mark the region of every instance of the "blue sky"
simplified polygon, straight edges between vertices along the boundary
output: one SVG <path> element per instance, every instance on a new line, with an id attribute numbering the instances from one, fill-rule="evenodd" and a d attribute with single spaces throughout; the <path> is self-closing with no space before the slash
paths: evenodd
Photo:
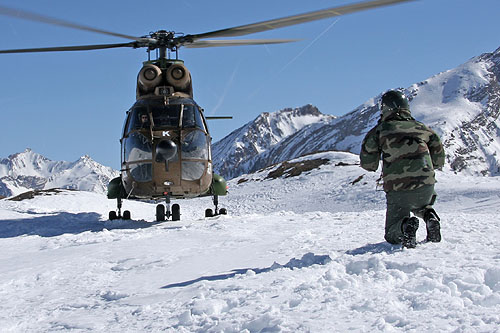
<path id="1" fill-rule="evenodd" d="M 255 46 L 204 49 L 180 49 L 180 56 L 192 73 L 195 100 L 205 109 L 207 115 L 232 115 L 234 119 L 209 122 L 214 142 L 263 113 L 312 103 L 326 114 L 343 115 L 386 89 L 407 86 L 454 67 L 481 53 L 493 51 L 500 46 L 498 14 L 500 10 L 500 0 L 420 0 L 394 6 L 377 9 L 247 36 L 244 38 L 298 38 L 302 41 L 285 45 Z M 134 103 L 136 76 L 147 54 L 143 49 L 115 49 L 102 51 L 0 55 L 0 110 L 2 116 L 0 158 L 29 148 L 53 160 L 73 161 L 86 154 L 99 162 L 117 169 L 120 167 L 119 139 L 126 110 Z M 326 0 L 306 1 L 283 0 L 242 2 L 233 0 L 117 1 L 2 0 L 0 4 L 138 37 L 160 29 L 189 33 L 199 33 L 347 4 L 355 1 Z M 0 16 L 0 49 L 127 42 L 119 38 Z"/>

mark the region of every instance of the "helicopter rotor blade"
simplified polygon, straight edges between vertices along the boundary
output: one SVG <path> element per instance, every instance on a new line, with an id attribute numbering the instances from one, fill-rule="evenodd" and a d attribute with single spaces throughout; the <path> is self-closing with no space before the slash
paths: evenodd
<path id="1" fill-rule="evenodd" d="M 137 46 L 136 42 L 131 42 L 127 43 L 107 44 L 88 45 L 72 46 L 53 47 L 37 48 L 18 49 L 4 50 L 0 50 L 0 54 L 17 53 L 22 53 L 45 52 L 70 51 L 77 51 L 94 50 L 115 48 L 124 47 L 131 47 L 136 48 Z"/>
<path id="2" fill-rule="evenodd" d="M 40 22 L 52 25 L 62 26 L 79 30 L 87 31 L 124 38 L 131 40 L 142 41 L 144 40 L 144 38 L 118 33 L 108 31 L 87 26 L 59 19 L 49 17 L 27 11 L 0 6 L 0 15 L 8 16 L 10 17 L 32 21 Z"/>
<path id="3" fill-rule="evenodd" d="M 242 40 L 196 40 L 183 46 L 187 48 L 195 48 L 218 47 L 233 46 L 252 45 L 277 44 L 283 43 L 287 43 L 299 41 L 298 39 L 244 39 Z"/>
<path id="4" fill-rule="evenodd" d="M 239 40 L 201 40 L 208 38 L 233 37 L 246 35 L 328 18 L 347 14 L 359 11 L 416 0 L 372 0 L 320 10 L 312 12 L 244 25 L 198 34 L 191 34 L 175 37 L 175 32 L 169 32 L 161 30 L 144 37 L 136 37 L 95 28 L 22 10 L 14 9 L 0 5 L 0 15 L 60 26 L 133 40 L 134 42 L 115 44 L 109 44 L 74 46 L 35 48 L 0 50 L 0 53 L 16 53 L 90 50 L 105 49 L 121 47 L 131 47 L 135 48 L 146 47 L 150 50 L 167 48 L 173 51 L 179 47 L 196 48 L 227 46 L 271 44 L 285 43 L 297 41 L 289 39 L 261 39 Z"/>
<path id="5" fill-rule="evenodd" d="M 233 117 L 231 116 L 206 116 L 205 118 L 208 120 L 216 120 L 229 119 L 233 119 Z"/>
<path id="6" fill-rule="evenodd" d="M 183 41 L 192 42 L 200 39 L 222 37 L 233 37 L 271 30 L 313 21 L 347 14 L 359 11 L 406 2 L 416 0 L 376 0 L 372 1 L 366 1 L 343 6 L 335 7 L 302 14 L 250 24 L 223 29 L 205 33 L 188 35 L 179 38 L 181 45 Z"/>

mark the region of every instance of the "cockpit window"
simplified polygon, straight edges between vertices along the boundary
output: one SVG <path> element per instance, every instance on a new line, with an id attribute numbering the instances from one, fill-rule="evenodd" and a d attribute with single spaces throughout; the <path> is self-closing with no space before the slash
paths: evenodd
<path id="1" fill-rule="evenodd" d="M 208 159 L 208 146 L 207 135 L 203 132 L 197 130 L 195 131 L 191 131 L 184 133 L 181 147 L 183 159 Z"/>
<path id="2" fill-rule="evenodd" d="M 183 128 L 198 128 L 202 130 L 206 130 L 204 128 L 203 120 L 202 120 L 199 108 L 193 105 L 184 105 L 183 112 L 183 118 L 182 120 Z"/>
<path id="3" fill-rule="evenodd" d="M 179 127 L 179 122 L 181 105 L 167 105 L 165 106 L 155 106 L 151 108 L 153 119 L 154 127 Z"/>
<path id="4" fill-rule="evenodd" d="M 152 180 L 152 145 L 148 138 L 138 131 L 135 131 L 125 138 L 123 142 L 124 156 L 124 160 L 128 165 L 131 174 L 134 179 L 139 182 L 146 182 Z"/>
<path id="5" fill-rule="evenodd" d="M 134 132 L 125 138 L 124 143 L 124 157 L 126 162 L 133 162 L 147 160 L 152 160 L 152 147 L 151 143 L 146 136 L 143 135 L 139 132 Z"/>
<path id="6" fill-rule="evenodd" d="M 141 128 L 149 129 L 150 125 L 150 119 L 147 110 L 147 108 L 143 106 L 140 106 L 136 107 L 131 110 L 129 115 L 130 119 L 128 123 L 127 131 L 126 132 L 128 133 L 133 130 L 143 129 Z"/>

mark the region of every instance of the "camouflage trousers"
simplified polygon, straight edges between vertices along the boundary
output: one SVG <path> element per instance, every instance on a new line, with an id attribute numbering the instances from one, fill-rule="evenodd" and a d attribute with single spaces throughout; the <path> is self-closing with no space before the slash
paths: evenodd
<path id="1" fill-rule="evenodd" d="M 387 206 L 385 228 L 385 237 L 386 241 L 392 244 L 400 244 L 403 235 L 401 226 L 402 222 L 405 217 L 410 217 L 410 212 L 422 219 L 426 209 L 431 209 L 437 196 L 434 190 L 434 184 L 426 185 L 414 190 L 404 191 L 392 191 L 386 192 Z"/>

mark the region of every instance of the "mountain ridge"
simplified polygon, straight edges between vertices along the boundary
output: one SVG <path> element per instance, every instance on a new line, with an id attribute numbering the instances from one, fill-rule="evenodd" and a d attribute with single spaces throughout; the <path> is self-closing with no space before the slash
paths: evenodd
<path id="1" fill-rule="evenodd" d="M 489 175 L 494 176 L 500 174 L 500 123 L 499 119 L 500 99 L 500 47 L 493 52 L 480 55 L 453 69 L 439 73 L 421 82 L 412 85 L 404 90 L 409 99 L 413 116 L 438 132 L 445 147 L 447 161 L 445 169 L 450 171 L 474 175 Z M 377 102 L 383 92 L 339 118 L 318 119 L 292 133 L 258 154 L 252 153 L 248 154 L 240 148 L 240 160 L 236 162 L 226 159 L 223 167 L 214 169 L 229 179 L 242 174 L 254 172 L 267 166 L 318 151 L 344 151 L 358 154 L 362 140 L 367 131 L 377 123 L 379 116 Z M 223 144 L 222 140 L 214 145 L 214 156 L 219 156 L 219 150 Z M 224 151 L 232 153 L 226 145 Z M 241 128 L 253 126 L 249 123 Z M 235 141 L 240 139 L 236 136 L 232 136 Z M 257 124 L 253 123 L 254 127 L 258 129 Z"/>
<path id="2" fill-rule="evenodd" d="M 437 74 L 423 81 L 414 84 L 403 90 L 409 99 L 413 116 L 438 132 L 445 147 L 447 162 L 443 170 L 470 175 L 493 176 L 500 175 L 500 47 L 493 52 L 480 55 L 455 68 Z M 212 146 L 212 157 L 215 171 L 228 179 L 251 173 L 273 165 L 309 154 L 325 151 L 338 151 L 358 154 L 364 134 L 379 121 L 378 100 L 383 92 L 344 115 L 339 117 L 321 113 L 318 108 L 310 104 L 294 108 L 285 108 L 278 111 L 261 113 L 254 120 L 235 130 Z M 43 190 L 51 188 L 65 188 L 105 193 L 109 180 L 119 175 L 117 171 L 93 161 L 90 156 L 85 155 L 73 162 L 53 161 L 28 149 L 0 160 L 0 196 L 6 197 L 32 190 Z"/>
<path id="3" fill-rule="evenodd" d="M 117 171 L 96 162 L 86 155 L 73 162 L 59 161 L 53 161 L 40 154 L 35 152 L 28 147 L 22 152 L 10 155 L 9 157 L 0 159 L 0 196 L 7 197 L 32 190 L 45 190 L 53 188 L 60 188 L 90 191 L 101 193 L 105 193 L 110 180 L 118 175 Z"/>
<path id="4" fill-rule="evenodd" d="M 214 169 L 225 176 L 231 178 L 236 176 L 249 169 L 253 157 L 259 156 L 281 142 L 285 138 L 300 130 L 304 127 L 317 122 L 328 121 L 336 117 L 322 114 L 318 109 L 310 104 L 296 108 L 286 108 L 273 113 L 265 112 L 256 117 L 253 121 L 235 130 L 212 146 Z"/>

